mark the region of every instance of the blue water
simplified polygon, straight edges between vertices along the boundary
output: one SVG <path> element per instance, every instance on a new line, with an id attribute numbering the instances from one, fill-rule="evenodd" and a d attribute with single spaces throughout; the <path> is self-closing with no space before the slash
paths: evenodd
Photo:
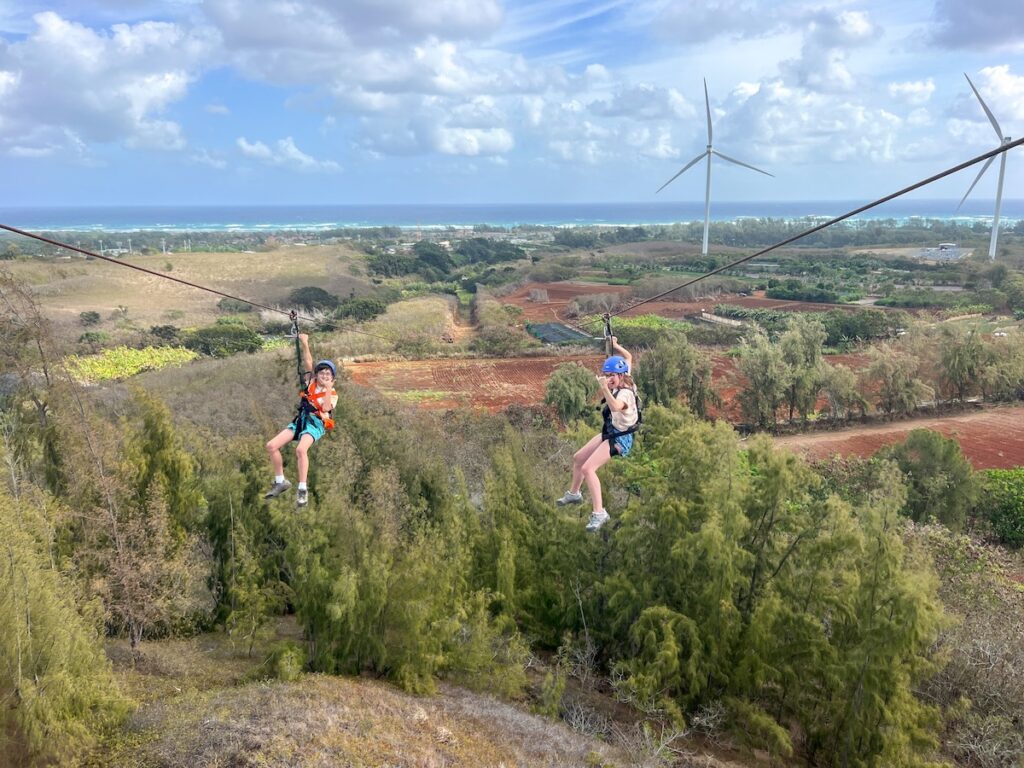
<path id="1" fill-rule="evenodd" d="M 221 206 L 0 208 L 0 223 L 27 230 L 66 231 L 228 231 L 319 230 L 392 226 L 408 228 L 466 227 L 481 224 L 504 227 L 532 225 L 560 226 L 664 224 L 678 222 L 703 221 L 704 210 L 702 202 L 653 202 L 645 203 L 519 204 L 445 204 L 245 206 Z M 863 205 L 866 201 L 793 201 L 785 202 L 713 202 L 712 220 L 729 221 L 748 217 L 782 219 L 810 217 L 833 217 Z M 903 199 L 893 201 L 860 215 L 858 219 L 893 219 L 901 221 L 917 217 L 963 222 L 990 221 L 995 204 L 990 200 L 967 201 L 958 213 L 955 201 Z M 1024 199 L 1003 200 L 1002 221 L 1010 225 L 1024 218 Z"/>

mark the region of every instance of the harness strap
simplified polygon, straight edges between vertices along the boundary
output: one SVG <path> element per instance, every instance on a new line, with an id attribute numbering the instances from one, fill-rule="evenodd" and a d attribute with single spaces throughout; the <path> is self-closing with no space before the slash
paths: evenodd
<path id="1" fill-rule="evenodd" d="M 611 325 L 611 315 L 608 313 L 604 313 L 604 335 L 606 356 L 611 356 L 614 350 L 613 348 L 611 339 L 613 335 Z"/>

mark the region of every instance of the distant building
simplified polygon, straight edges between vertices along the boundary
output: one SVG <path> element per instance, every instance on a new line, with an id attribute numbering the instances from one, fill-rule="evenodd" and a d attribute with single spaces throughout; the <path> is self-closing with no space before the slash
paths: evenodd
<path id="1" fill-rule="evenodd" d="M 919 258 L 938 261 L 956 261 L 962 258 L 965 254 L 956 243 L 941 243 L 936 247 L 924 248 L 920 250 Z"/>

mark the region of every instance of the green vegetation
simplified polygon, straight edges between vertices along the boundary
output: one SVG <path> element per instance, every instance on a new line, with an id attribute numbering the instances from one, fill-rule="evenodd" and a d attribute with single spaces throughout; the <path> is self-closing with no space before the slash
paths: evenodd
<path id="1" fill-rule="evenodd" d="M 80 381 L 91 383 L 109 380 L 121 380 L 145 371 L 156 370 L 167 366 L 180 365 L 198 357 L 196 351 L 175 347 L 163 346 L 138 349 L 123 347 L 104 350 L 97 354 L 85 357 L 73 355 L 65 359 L 65 363 L 73 376 Z"/>
<path id="2" fill-rule="evenodd" d="M 0 616 L 12 630 L 0 642 L 0 689 L 9 703 L 2 725 L 29 758 L 71 763 L 99 741 L 102 759 L 129 751 L 103 739 L 111 731 L 142 742 L 155 735 L 117 731 L 127 706 L 102 656 L 101 633 L 117 640 L 140 666 L 154 641 L 214 630 L 260 667 L 248 677 L 282 681 L 258 688 L 265 701 L 294 702 L 335 675 L 382 677 L 410 692 L 431 693 L 445 680 L 504 696 L 528 696 L 527 659 L 556 659 L 538 678 L 533 705 L 548 716 L 565 716 L 575 691 L 608 687 L 644 728 L 681 729 L 719 711 L 721 737 L 780 762 L 792 759 L 820 765 L 929 765 L 953 755 L 982 763 L 982 741 L 1008 756 L 1019 739 L 1019 616 L 1013 592 L 979 574 L 992 569 L 958 538 L 925 523 L 933 518 L 958 531 L 970 513 L 982 514 L 1008 544 L 1019 541 L 1019 478 L 989 475 L 986 494 L 954 442 L 921 432 L 862 466 L 812 467 L 759 436 L 742 442 L 729 425 L 701 420 L 716 404 L 707 356 L 692 345 L 689 326 L 661 318 L 615 319 L 615 332 L 627 346 L 646 348 L 636 376 L 647 403 L 644 434 L 631 460 L 603 468 L 614 524 L 595 537 L 551 501 L 565 484 L 566 456 L 591 433 L 593 377 L 582 365 L 563 365 L 549 381 L 546 400 L 569 428 L 561 435 L 549 427 L 550 411 L 421 413 L 341 382 L 343 420 L 360 426 L 319 442 L 310 472 L 311 505 L 296 512 L 289 500 L 263 501 L 268 472 L 261 442 L 293 408 L 288 354 L 247 356 L 257 319 L 230 317 L 186 336 L 212 359 L 147 376 L 145 392 L 115 386 L 83 390 L 54 363 L 64 357 L 29 292 L 0 272 L 0 362 L 12 385 L 0 402 L 0 536 L 10 552 L 0 566 Z M 821 357 L 829 326 L 816 317 L 800 316 L 768 332 L 754 328 L 738 348 L 742 410 L 750 424 L 773 430 L 780 415 L 808 422 L 822 393 L 835 420 L 867 407 L 858 384 L 887 415 L 910 413 L 926 398 L 1012 397 L 1024 384 L 1024 346 L 1015 339 L 984 339 L 967 327 L 916 327 L 870 351 L 863 379 Z M 431 355 L 451 315 L 450 298 L 432 297 L 394 304 L 354 295 L 336 307 L 383 339 L 340 333 L 322 339 L 325 357 L 363 348 Z M 511 356 L 531 346 L 518 313 L 479 289 L 473 299 L 477 352 Z M 986 677 L 949 608 L 1011 672 Z M 459 269 L 460 253 L 423 246 L 414 251 L 424 269 Z M 225 390 L 244 380 L 236 418 L 219 418 Z M 237 691 L 181 697 L 227 711 Z M 295 636 L 269 644 L 285 613 Z M 31 675 L 15 663 L 23 651 L 34 661 Z"/>
<path id="3" fill-rule="evenodd" d="M 1003 470 L 992 469 L 985 472 L 980 497 L 980 513 L 990 524 L 994 533 L 1002 543 L 1015 548 L 1024 547 L 1024 469 L 1018 468 Z"/>

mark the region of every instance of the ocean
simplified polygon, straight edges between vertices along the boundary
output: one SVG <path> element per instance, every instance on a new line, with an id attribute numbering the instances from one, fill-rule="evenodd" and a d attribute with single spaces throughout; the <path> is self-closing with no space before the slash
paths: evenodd
<path id="1" fill-rule="evenodd" d="M 658 202 L 642 203 L 462 204 L 291 205 L 287 206 L 164 206 L 56 207 L 50 208 L 12 207 L 0 208 L 0 223 L 32 231 L 58 231 L 127 232 L 144 230 L 173 232 L 306 230 L 310 231 L 391 226 L 406 228 L 458 228 L 486 225 L 498 227 L 543 226 L 633 225 L 704 221 L 703 202 Z M 807 217 L 834 217 L 863 205 L 867 201 L 816 201 L 760 202 L 712 202 L 712 220 L 729 221 L 745 218 L 800 219 Z M 906 221 L 915 217 L 962 222 L 991 222 L 994 201 L 968 200 L 958 213 L 955 200 L 898 199 L 860 215 L 859 219 Z M 1003 200 L 1002 222 L 1011 225 L 1024 218 L 1024 199 Z"/>

